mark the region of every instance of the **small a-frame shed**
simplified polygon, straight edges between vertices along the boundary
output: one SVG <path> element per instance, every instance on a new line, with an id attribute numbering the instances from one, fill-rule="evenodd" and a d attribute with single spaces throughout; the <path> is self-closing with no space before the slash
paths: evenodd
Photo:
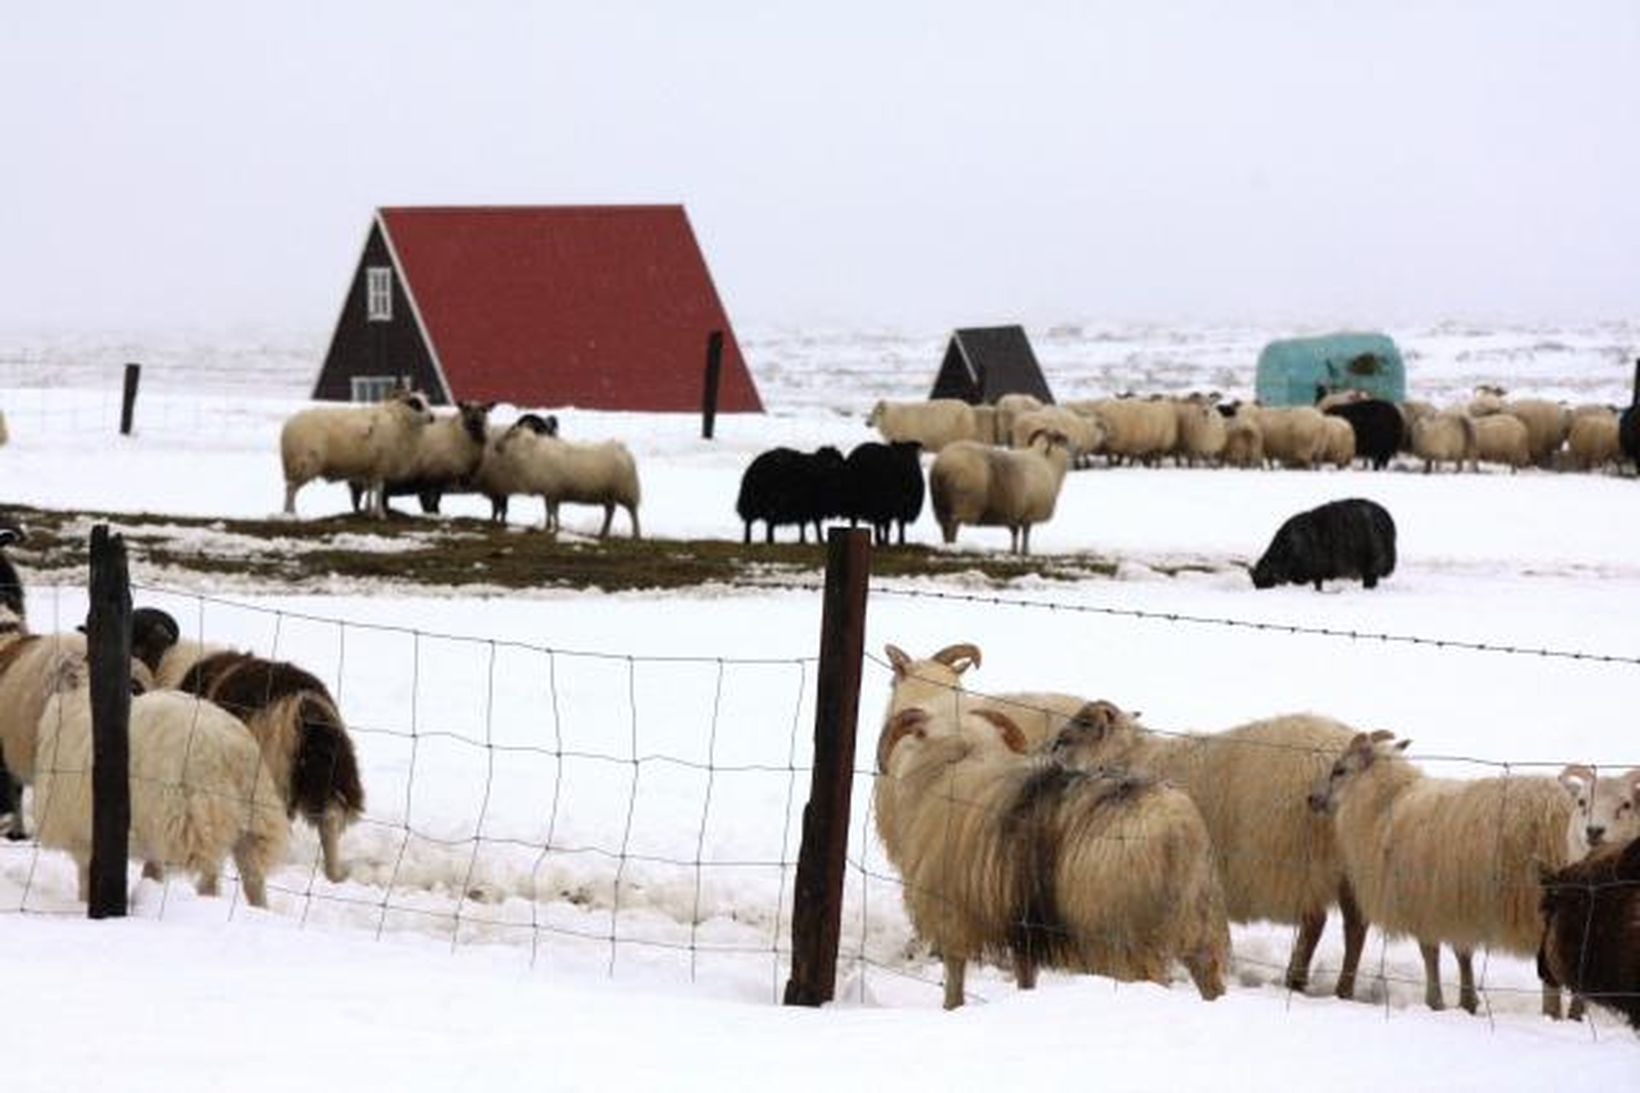
<path id="1" fill-rule="evenodd" d="M 974 404 L 988 404 L 1007 394 L 1029 394 L 1047 404 L 1054 401 L 1022 326 L 1009 326 L 956 329 L 952 335 L 929 398 L 955 398 Z"/>
<path id="2" fill-rule="evenodd" d="M 373 219 L 312 396 L 316 399 L 371 401 L 402 380 L 426 392 L 436 404 L 463 399 L 509 402 L 521 406 L 695 412 L 702 408 L 709 334 L 723 331 L 717 410 L 721 412 L 760 412 L 763 406 L 682 205 L 657 206 L 381 207 Z"/>

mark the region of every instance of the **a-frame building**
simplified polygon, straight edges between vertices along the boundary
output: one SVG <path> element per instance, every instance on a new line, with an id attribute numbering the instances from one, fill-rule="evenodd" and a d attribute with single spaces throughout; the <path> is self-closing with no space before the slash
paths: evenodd
<path id="1" fill-rule="evenodd" d="M 955 398 L 974 404 L 988 404 L 1007 394 L 1030 394 L 1045 403 L 1053 403 L 1053 397 L 1022 326 L 1009 326 L 956 329 L 951 337 L 929 398 Z"/>
<path id="2" fill-rule="evenodd" d="M 724 333 L 717 409 L 721 412 L 760 412 L 763 407 L 682 205 L 663 206 L 549 206 L 383 207 L 374 216 L 312 396 L 320 400 L 374 400 L 401 381 L 425 391 L 436 404 L 462 399 L 509 402 L 519 406 L 698 412 L 702 407 L 708 337 L 713 330 Z"/>

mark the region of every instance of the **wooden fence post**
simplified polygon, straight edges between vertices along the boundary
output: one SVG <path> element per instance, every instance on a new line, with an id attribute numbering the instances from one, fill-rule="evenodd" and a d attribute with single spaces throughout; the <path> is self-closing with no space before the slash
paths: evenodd
<path id="1" fill-rule="evenodd" d="M 121 435 L 130 435 L 133 424 L 134 410 L 140 377 L 141 365 L 136 363 L 125 364 L 120 430 Z"/>
<path id="2" fill-rule="evenodd" d="M 702 435 L 704 439 L 713 439 L 719 394 L 724 333 L 720 330 L 715 330 L 709 333 L 704 377 Z"/>
<path id="3" fill-rule="evenodd" d="M 851 800 L 871 546 L 869 530 L 834 528 L 829 533 L 817 690 L 814 758 L 809 799 L 804 810 L 802 840 L 794 887 L 792 972 L 784 996 L 784 1004 L 817 1006 L 832 999 L 834 994 Z"/>
<path id="4" fill-rule="evenodd" d="M 131 603 L 125 545 L 121 536 L 110 535 L 107 524 L 93 527 L 90 548 L 90 603 L 86 629 L 90 672 L 93 749 L 93 824 L 88 915 L 93 919 L 125 916 L 127 908 L 126 880 L 130 823 L 128 727 L 131 697 L 130 687 Z"/>
<path id="5" fill-rule="evenodd" d="M 1632 390 L 1631 405 L 1640 405 L 1640 357 L 1635 360 L 1635 370 Z"/>

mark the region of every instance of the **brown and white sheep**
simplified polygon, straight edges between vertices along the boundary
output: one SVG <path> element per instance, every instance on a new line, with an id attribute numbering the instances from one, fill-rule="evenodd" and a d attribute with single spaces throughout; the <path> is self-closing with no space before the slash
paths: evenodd
<path id="1" fill-rule="evenodd" d="M 174 691 L 152 691 L 133 697 L 129 713 L 130 856 L 145 863 L 145 875 L 160 877 L 166 868 L 180 868 L 197 875 L 201 895 L 216 895 L 222 859 L 233 856 L 247 900 L 253 906 L 266 907 L 266 876 L 283 855 L 289 831 L 284 809 L 255 742 L 234 717 L 214 705 Z M 80 899 L 87 899 L 92 841 L 92 745 L 90 689 L 84 663 L 64 662 L 51 682 L 52 692 L 41 715 L 33 806 L 40 845 L 68 851 L 78 867 Z"/>
<path id="2" fill-rule="evenodd" d="M 1622 1014 L 1633 1028 L 1640 1032 L 1640 843 L 1639 839 L 1611 845 L 1558 871 L 1540 866 L 1542 937 L 1537 963 L 1545 980 L 1572 989 L 1575 999 L 1589 1001 Z"/>
<path id="3" fill-rule="evenodd" d="M 1149 771 L 1182 787 L 1196 804 L 1209 831 L 1231 922 L 1272 921 L 1299 926 L 1284 981 L 1295 992 L 1307 987 L 1310 965 L 1330 908 L 1336 902 L 1344 919 L 1345 952 L 1335 991 L 1339 998 L 1352 998 L 1367 925 L 1346 877 L 1345 866 L 1332 826 L 1307 807 L 1308 794 L 1355 730 L 1339 722 L 1312 714 L 1293 714 L 1252 722 L 1219 733 L 1170 735 L 1149 731 L 1115 705 L 1100 700 L 1059 730 L 1062 738 L 1075 741 L 1077 762 Z"/>
<path id="4" fill-rule="evenodd" d="M 489 414 L 495 404 L 461 400 L 450 414 L 435 414 L 431 423 L 421 430 L 417 438 L 415 454 L 406 474 L 385 482 L 386 498 L 413 494 L 417 497 L 424 513 L 437 513 L 444 494 L 471 490 L 473 479 L 485 454 Z M 349 482 L 354 510 L 358 511 L 365 489 L 365 482 Z"/>
<path id="5" fill-rule="evenodd" d="M 1357 734 L 1339 754 L 1311 797 L 1312 807 L 1331 814 L 1348 877 L 1365 916 L 1391 936 L 1410 936 L 1418 942 L 1425 966 L 1425 1000 L 1432 1010 L 1445 1007 L 1439 973 L 1439 946 L 1444 943 L 1455 949 L 1460 973 L 1460 1006 L 1472 1013 L 1479 1007 L 1472 962 L 1476 949 L 1490 948 L 1530 957 L 1538 952 L 1542 931 L 1538 913 L 1538 866 L 1557 868 L 1566 863 L 1566 829 L 1572 809 L 1570 797 L 1554 778 L 1510 776 L 1465 780 L 1428 777 L 1402 755 L 1409 741 L 1396 742 L 1391 732 Z M 1560 1017 L 1559 990 L 1546 980 L 1541 1005 L 1546 1016 Z"/>
<path id="6" fill-rule="evenodd" d="M 891 798 L 885 844 L 904 877 L 903 900 L 915 930 L 939 952 L 945 967 L 944 1005 L 949 1009 L 963 1004 L 966 965 L 971 959 L 1011 959 L 1020 989 L 1032 989 L 1040 966 L 1168 983 L 1173 960 L 1184 963 L 1204 1000 L 1220 996 L 1229 953 L 1229 934 L 1205 828 L 1188 797 L 1167 785 L 1141 776 L 1073 770 L 1047 756 L 1021 757 L 1004 748 L 982 749 L 963 733 L 929 733 L 930 712 L 912 706 L 885 724 L 879 750 L 886 760 L 877 788 L 878 799 Z"/>
<path id="7" fill-rule="evenodd" d="M 867 417 L 866 425 L 877 429 L 886 442 L 914 441 L 922 445 L 924 452 L 937 452 L 955 441 L 974 441 L 978 435 L 973 407 L 959 399 L 934 399 L 923 402 L 895 402 L 884 400 L 877 402 Z M 1007 423 L 999 411 L 997 426 L 999 436 L 1008 436 Z"/>
<path id="8" fill-rule="evenodd" d="M 953 543 L 961 525 L 1008 527 L 1012 551 L 1028 555 L 1031 526 L 1051 519 L 1071 458 L 1068 441 L 1059 434 L 1038 434 L 1025 450 L 1007 451 L 970 441 L 957 441 L 945 447 L 936 457 L 929 471 L 929 493 L 945 544 Z"/>
<path id="9" fill-rule="evenodd" d="M 407 477 L 415 462 L 420 435 L 433 418 L 425 396 L 418 392 L 396 391 L 381 403 L 365 406 L 307 408 L 289 417 L 281 429 L 280 446 L 286 488 L 284 513 L 294 516 L 296 492 L 315 478 L 362 483 L 370 497 L 369 510 L 377 517 L 385 516 L 385 482 Z"/>
<path id="10" fill-rule="evenodd" d="M 619 441 L 571 442 L 514 424 L 487 452 L 481 474 L 484 489 L 492 501 L 515 493 L 541 496 L 545 510 L 543 528 L 551 534 L 559 531 L 559 506 L 565 502 L 603 506 L 605 517 L 598 537 L 608 537 L 616 507 L 626 510 L 634 539 L 641 537 L 638 513 L 641 491 L 636 464 L 628 448 Z"/>

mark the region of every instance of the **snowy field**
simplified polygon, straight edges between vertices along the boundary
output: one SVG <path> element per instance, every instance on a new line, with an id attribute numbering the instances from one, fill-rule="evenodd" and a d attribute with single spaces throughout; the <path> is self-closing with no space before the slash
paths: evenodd
<path id="1" fill-rule="evenodd" d="M 136 601 L 170 609 L 189 635 L 299 661 L 330 683 L 356 732 L 368 797 L 367 818 L 343 839 L 351 875 L 332 885 L 315 870 L 316 840 L 302 827 L 266 912 L 194 895 L 186 883 L 136 885 L 134 921 L 91 925 L 79 917 L 70 862 L 25 843 L 0 846 L 0 934 L 13 984 L 60 1018 L 10 1053 L 28 1088 L 117 1075 L 131 1089 L 283 1084 L 294 1043 L 332 1080 L 423 1088 L 518 1082 L 517 1059 L 553 1088 L 833 1086 L 905 1072 L 927 1089 L 1085 1076 L 1122 1089 L 1224 1084 L 1227 1058 L 1254 1064 L 1229 1084 L 1264 1087 L 1305 1078 L 1356 1089 L 1388 1082 L 1527 1089 L 1566 1078 L 1634 1080 L 1640 1043 L 1604 1012 L 1581 1025 L 1540 1019 L 1532 960 L 1499 953 L 1482 959 L 1483 1017 L 1425 1010 L 1416 947 L 1371 933 L 1355 1005 L 1329 998 L 1342 946 L 1336 921 L 1324 936 L 1310 997 L 1280 988 L 1291 930 L 1264 924 L 1234 928 L 1237 968 L 1227 997 L 1204 1006 L 1184 979 L 1169 989 L 1058 975 L 1024 995 L 997 969 L 970 969 L 971 1006 L 942 1013 L 938 964 L 911 941 L 895 882 L 870 829 L 868 776 L 857 779 L 837 1005 L 815 1014 L 776 1007 L 787 974 L 792 876 L 808 773 L 820 597 L 811 591 L 715 588 L 664 594 L 478 593 L 351 582 L 330 588 L 272 587 L 138 567 Z M 1440 775 L 1553 774 L 1566 762 L 1640 766 L 1633 712 L 1639 687 L 1640 481 L 1616 474 L 1285 472 L 1095 468 L 1069 477 L 1055 519 L 1032 534 L 1040 553 L 1090 551 L 1122 561 L 1115 579 L 1071 583 L 1035 578 L 998 590 L 975 579 L 878 581 L 869 608 L 861 767 L 887 694 L 886 642 L 919 654 L 962 639 L 984 647 L 976 690 L 1067 689 L 1137 709 L 1155 729 L 1210 729 L 1306 708 L 1413 738 L 1412 754 Z M 321 347 L 286 335 L 246 334 L 236 339 L 15 338 L 0 342 L 0 401 L 12 438 L 0 451 L 0 503 L 152 514 L 265 517 L 279 507 L 278 424 L 303 398 Z M 646 534 L 738 539 L 733 500 L 741 469 L 763 447 L 857 444 L 872 400 L 926 394 L 944 335 L 766 333 L 747 336 L 744 347 L 770 414 L 720 418 L 716 442 L 700 441 L 698 419 L 557 409 L 567 436 L 623 438 L 639 458 Z M 1574 402 L 1628 403 L 1640 325 L 1581 328 L 1399 330 L 1414 397 L 1453 403 L 1482 381 Z M 1206 389 L 1247 397 L 1258 346 L 1275 331 L 1069 326 L 1031 333 L 1056 395 Z M 1401 566 L 1381 588 L 1252 590 L 1243 569 L 1287 514 L 1344 495 L 1378 499 L 1397 517 Z M 84 588 L 36 579 L 27 602 L 35 630 L 70 628 L 85 616 Z M 126 359 L 146 364 L 135 436 L 117 437 L 119 369 Z M 341 511 L 345 490 L 314 484 L 297 499 L 304 516 Z M 1006 547 L 1006 532 L 980 528 L 950 550 L 986 552 Z M 514 534 L 531 535 L 538 507 L 517 503 Z M 571 532 L 596 529 L 592 510 L 567 509 Z M 170 1030 L 178 1012 L 193 1026 L 184 1050 Z M 93 1020 L 108 1032 L 88 1051 L 80 1032 Z M 478 516 L 483 501 L 456 498 L 447 508 Z M 926 512 L 911 536 L 938 541 Z"/>

